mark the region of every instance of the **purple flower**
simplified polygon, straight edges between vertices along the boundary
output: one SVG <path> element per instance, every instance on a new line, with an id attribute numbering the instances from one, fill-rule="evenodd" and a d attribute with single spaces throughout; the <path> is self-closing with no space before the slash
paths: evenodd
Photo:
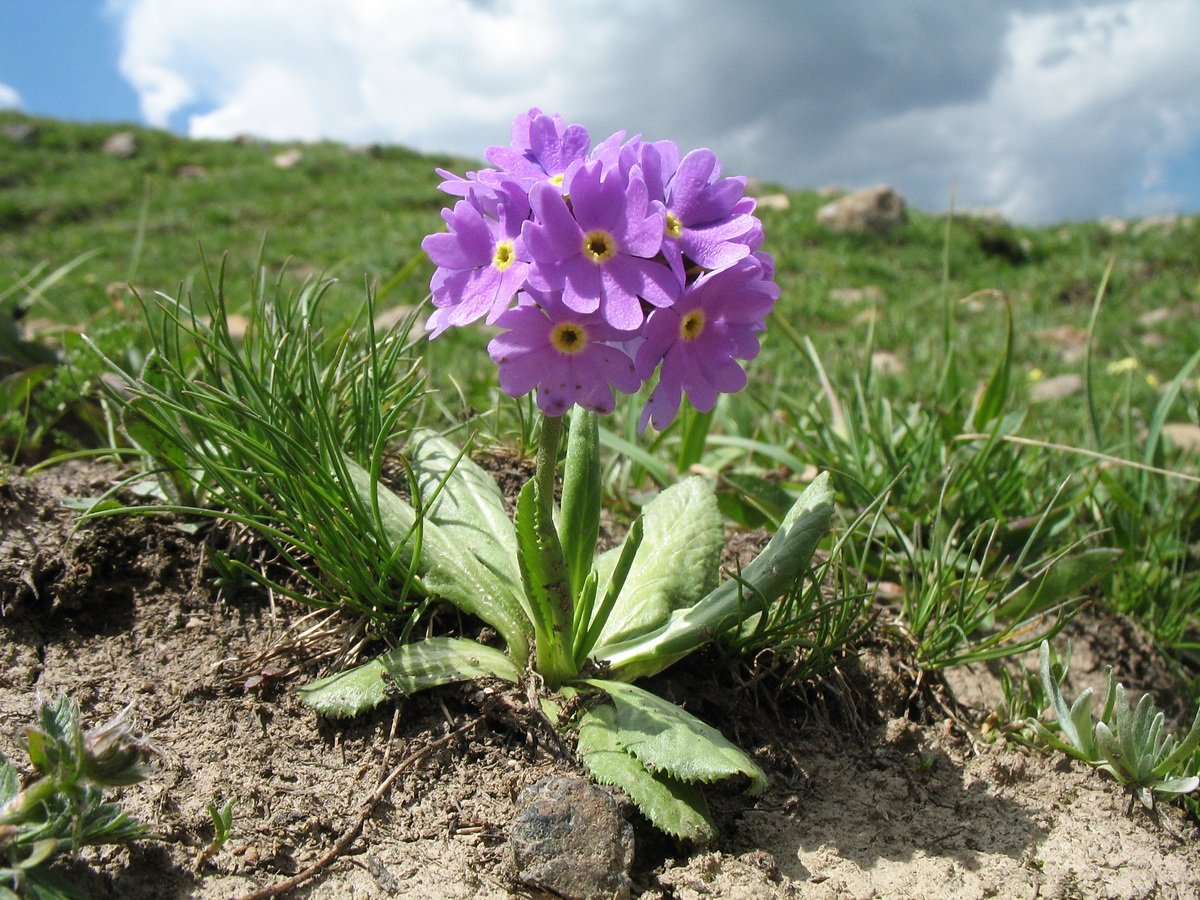
<path id="1" fill-rule="evenodd" d="M 442 214 L 449 231 L 426 236 L 421 247 L 438 267 L 431 281 L 435 310 L 425 326 L 435 337 L 450 326 L 462 326 L 485 316 L 493 324 L 525 283 L 530 264 L 520 232 L 522 224 L 528 214 L 528 205 L 523 193 L 517 189 L 490 195 L 487 199 L 497 218 L 488 217 L 480 207 L 485 204 L 473 193 Z"/>
<path id="2" fill-rule="evenodd" d="M 643 330 L 644 340 L 636 351 L 635 363 L 638 376 L 648 380 L 659 366 L 659 379 L 641 415 L 639 430 L 649 423 L 661 431 L 675 419 L 684 392 L 695 409 L 705 413 L 714 407 L 719 393 L 735 393 L 746 385 L 746 375 L 736 360 L 752 360 L 759 352 L 758 333 L 764 329 L 764 320 L 779 294 L 778 287 L 765 277 L 762 263 L 751 255 L 724 269 L 701 275 L 673 306 L 652 311 Z"/>
<path id="3" fill-rule="evenodd" d="M 496 324 L 509 330 L 493 339 L 488 346 L 489 355 L 499 367 L 500 386 L 509 396 L 520 396 L 537 387 L 537 405 L 548 416 L 560 416 L 574 404 L 595 412 L 607 414 L 615 407 L 613 388 L 630 394 L 641 387 L 632 359 L 620 349 L 605 342 L 621 342 L 632 335 L 614 328 L 597 314 L 581 314 L 568 308 L 556 294 L 531 291 L 522 296 L 519 306 L 502 314 Z"/>
<path id="4" fill-rule="evenodd" d="M 571 206 L 555 186 L 544 183 L 536 185 L 529 196 L 535 217 L 524 225 L 522 234 L 534 265 L 528 282 L 539 290 L 561 291 L 564 304 L 577 313 L 598 313 L 614 327 L 628 332 L 643 324 L 642 299 L 656 307 L 669 306 L 681 292 L 680 281 L 670 269 L 654 259 L 663 244 L 664 215 L 650 204 L 645 183 L 636 169 L 626 179 L 611 170 L 605 178 L 602 163 L 596 160 L 575 169 L 566 186 Z"/>
<path id="5" fill-rule="evenodd" d="M 510 147 L 490 147 L 484 152 L 487 160 L 520 183 L 528 191 L 538 182 L 549 180 L 560 188 L 570 168 L 585 161 L 589 146 L 589 134 L 582 125 L 575 124 L 567 125 L 561 115 L 547 116 L 534 107 L 528 113 L 517 116 L 512 125 L 512 143 Z"/>
<path id="6" fill-rule="evenodd" d="M 678 146 L 670 141 L 642 144 L 638 151 L 638 157 L 651 197 L 662 201 L 665 208 L 665 239 L 661 250 L 676 272 L 683 272 L 687 261 L 708 270 L 720 269 L 731 265 L 749 254 L 756 239 L 761 242 L 761 225 L 753 215 L 754 201 L 743 197 L 745 178 L 721 178 L 719 163 L 714 153 L 707 149 L 693 150 L 680 160 Z"/>

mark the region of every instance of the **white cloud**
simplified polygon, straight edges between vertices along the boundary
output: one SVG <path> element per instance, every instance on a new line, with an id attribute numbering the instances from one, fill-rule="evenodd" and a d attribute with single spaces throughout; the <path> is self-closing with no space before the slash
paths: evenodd
<path id="1" fill-rule="evenodd" d="M 4 83 L 0 83 L 0 109 L 6 109 L 21 108 L 22 102 L 19 93 L 12 87 Z"/>
<path id="2" fill-rule="evenodd" d="M 1163 196 L 1163 173 L 1173 160 L 1200 146 L 1200 57 L 1193 45 L 1200 28 L 1200 6 L 1191 0 L 912 0 L 904 5 L 852 0 L 836 4 L 797 4 L 788 0 L 745 0 L 734 17 L 723 0 L 441 0 L 313 0 L 309 2 L 218 0 L 111 0 L 123 34 L 122 71 L 139 93 L 146 120 L 208 138 L 251 132 L 270 138 L 384 141 L 478 157 L 486 145 L 504 141 L 512 114 L 535 105 L 585 123 L 597 139 L 619 128 L 717 149 L 728 169 L 798 185 L 893 183 L 920 207 L 943 208 L 955 182 L 960 205 L 993 205 L 1020 219 L 1035 220 L 1145 211 L 1147 207 L 1200 199 Z"/>

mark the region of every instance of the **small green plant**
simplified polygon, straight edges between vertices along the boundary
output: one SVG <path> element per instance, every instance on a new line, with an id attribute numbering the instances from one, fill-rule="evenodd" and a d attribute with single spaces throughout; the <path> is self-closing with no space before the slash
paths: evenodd
<path id="1" fill-rule="evenodd" d="M 22 788 L 16 768 L 0 755 L 0 898 L 22 896 L 52 898 L 80 896 L 73 887 L 49 867 L 54 858 L 63 853 L 73 853 L 87 845 L 127 843 L 144 836 L 144 827 L 128 817 L 116 803 L 105 799 L 105 789 L 138 783 L 146 776 L 142 763 L 147 748 L 128 730 L 123 713 L 99 727 L 84 732 L 77 705 L 64 695 L 55 702 L 41 704 L 37 724 L 26 729 L 25 747 L 35 776 Z"/>
<path id="2" fill-rule="evenodd" d="M 154 349 L 138 372 L 108 361 L 122 386 L 112 393 L 124 431 L 147 463 L 135 479 L 157 478 L 158 503 L 110 509 L 96 508 L 91 515 L 174 513 L 233 521 L 269 544 L 299 582 L 283 584 L 231 553 L 221 560 L 224 578 L 249 577 L 311 605 L 347 609 L 382 625 L 411 622 L 419 604 L 410 596 L 411 572 L 394 551 L 390 538 L 378 531 L 371 508 L 363 504 L 343 466 L 348 455 L 363 462 L 378 476 L 384 447 L 404 425 L 422 391 L 421 381 L 406 355 L 409 320 L 378 336 L 374 330 L 372 298 L 364 304 L 365 330 L 338 329 L 323 320 L 321 303 L 329 282 L 310 283 L 294 293 L 278 282 L 272 287 L 262 272 L 254 282 L 245 331 L 232 326 L 223 266 L 214 279 L 208 269 L 207 295 L 194 306 L 163 296 L 146 301 L 145 316 L 153 331 Z"/>
<path id="3" fill-rule="evenodd" d="M 233 823 L 233 810 L 237 800 L 236 795 L 232 795 L 224 803 L 210 802 L 206 807 L 209 814 L 213 830 L 213 836 L 210 842 L 200 851 L 195 861 L 194 867 L 197 871 L 210 859 L 221 850 L 231 836 Z"/>
<path id="4" fill-rule="evenodd" d="M 1180 739 L 1166 730 L 1164 713 L 1157 709 L 1150 694 L 1144 694 L 1132 708 L 1125 687 L 1115 681 L 1111 665 L 1106 671 L 1106 689 L 1098 718 L 1093 719 L 1094 699 L 1092 689 L 1087 687 L 1069 707 L 1059 686 L 1065 675 L 1063 667 L 1053 665 L 1048 641 L 1040 646 L 1040 666 L 1043 689 L 1055 716 L 1054 723 L 1035 718 L 1027 719 L 1027 725 L 1037 742 L 1048 748 L 1056 749 L 1107 773 L 1129 789 L 1146 808 L 1152 809 L 1156 798 L 1171 799 L 1193 792 L 1200 786 L 1196 751 L 1200 746 L 1200 709 L 1186 734 Z"/>

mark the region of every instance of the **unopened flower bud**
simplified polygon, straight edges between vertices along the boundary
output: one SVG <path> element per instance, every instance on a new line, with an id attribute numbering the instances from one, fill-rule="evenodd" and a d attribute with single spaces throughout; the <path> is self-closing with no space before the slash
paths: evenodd
<path id="1" fill-rule="evenodd" d="M 121 786 L 137 783 L 145 777 L 145 771 L 141 763 L 146 748 L 144 743 L 135 738 L 124 721 L 129 706 L 110 721 L 87 732 L 84 736 L 84 751 L 82 765 L 82 775 L 93 783 L 102 786 Z"/>

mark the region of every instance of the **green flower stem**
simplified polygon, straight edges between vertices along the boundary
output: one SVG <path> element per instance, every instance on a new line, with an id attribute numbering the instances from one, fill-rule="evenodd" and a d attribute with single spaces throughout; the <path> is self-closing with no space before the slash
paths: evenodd
<path id="1" fill-rule="evenodd" d="M 543 416 L 534 477 L 522 490 L 518 500 L 516 519 L 520 569 L 534 624 L 536 657 L 535 668 L 549 687 L 555 688 L 578 673 L 572 650 L 573 599 L 567 563 L 555 525 L 553 512 L 558 452 L 562 434 L 563 418 Z"/>
<path id="2" fill-rule="evenodd" d="M 563 426 L 563 416 L 554 417 L 543 415 L 541 430 L 535 463 L 536 467 L 535 477 L 537 481 L 543 512 L 552 515 L 556 480 L 558 454 Z"/>

